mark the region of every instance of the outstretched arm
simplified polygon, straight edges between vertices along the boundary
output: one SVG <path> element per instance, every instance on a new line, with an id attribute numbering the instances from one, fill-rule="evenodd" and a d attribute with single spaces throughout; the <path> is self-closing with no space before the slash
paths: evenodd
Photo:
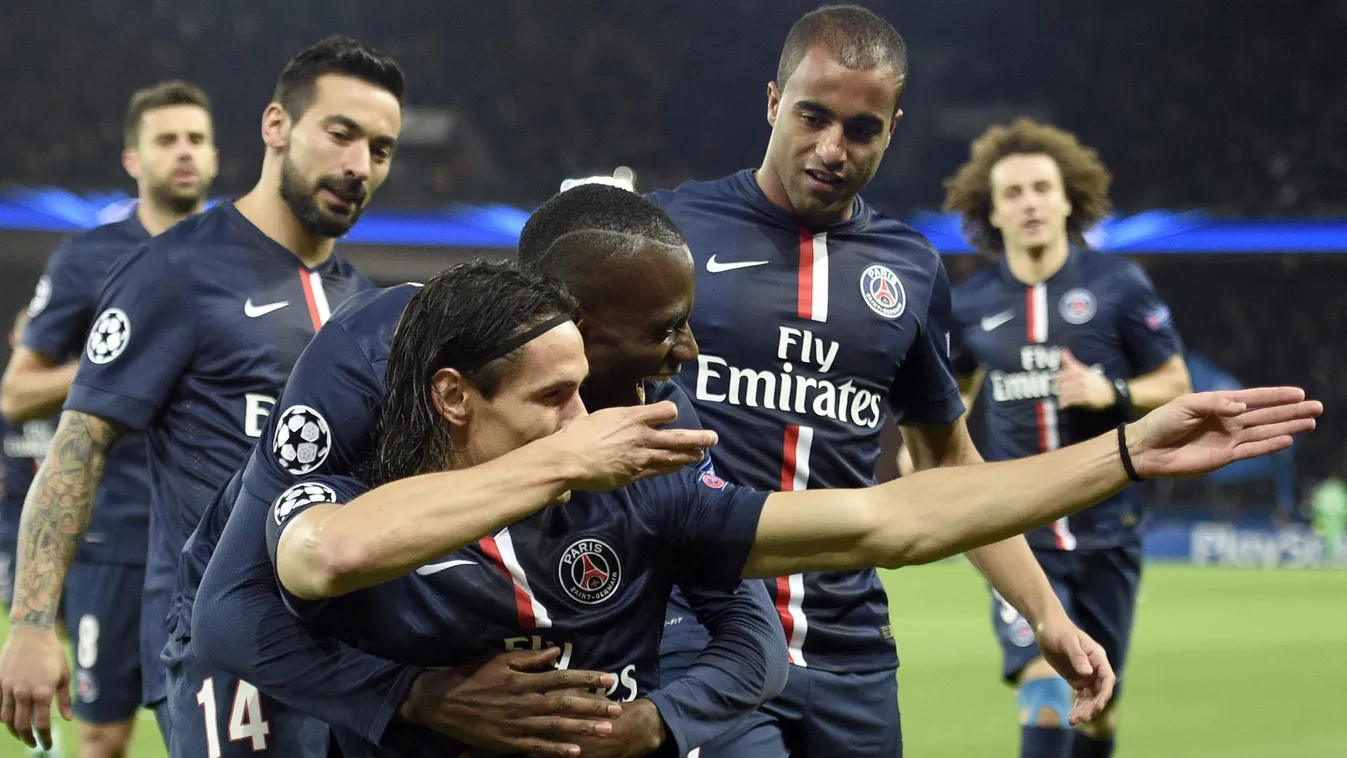
<path id="1" fill-rule="evenodd" d="M 763 509 L 743 576 L 767 577 L 804 571 L 843 570 L 874 566 L 890 567 L 926 563 L 1019 534 L 1084 508 L 1125 487 L 1129 481 L 1115 432 L 1059 450 L 1019 460 L 961 466 L 956 470 L 930 470 L 864 490 L 822 490 L 771 494 Z M 1183 396 L 1125 427 L 1128 453 L 1140 477 L 1176 477 L 1200 474 L 1240 460 L 1289 448 L 1293 436 L 1311 430 L 1323 408 L 1297 388 L 1262 388 Z"/>

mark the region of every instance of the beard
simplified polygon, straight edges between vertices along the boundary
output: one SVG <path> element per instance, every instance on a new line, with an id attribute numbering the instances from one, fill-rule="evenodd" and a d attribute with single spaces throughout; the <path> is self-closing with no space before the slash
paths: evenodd
<path id="1" fill-rule="evenodd" d="M 328 176 L 321 179 L 310 188 L 287 153 L 282 163 L 280 195 L 306 232 L 315 237 L 336 238 L 344 236 L 358 220 L 363 211 L 368 195 L 363 181 L 353 178 Z M 321 207 L 315 197 L 318 189 L 326 188 L 348 203 L 352 209 L 347 215 L 339 215 Z"/>
<path id="2" fill-rule="evenodd" d="M 186 215 L 195 211 L 201 204 L 205 193 L 207 182 L 200 179 L 195 186 L 187 190 L 178 189 L 168 180 L 152 184 L 148 189 L 149 201 L 155 206 L 175 215 Z"/>

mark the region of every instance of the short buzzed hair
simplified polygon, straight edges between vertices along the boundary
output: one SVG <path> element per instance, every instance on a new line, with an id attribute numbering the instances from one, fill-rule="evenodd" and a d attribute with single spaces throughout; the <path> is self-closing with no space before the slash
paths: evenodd
<path id="1" fill-rule="evenodd" d="M 636 236 L 679 247 L 686 245 L 686 240 L 673 221 L 661 207 L 637 193 L 613 186 L 595 183 L 579 185 L 553 196 L 532 214 L 522 229 L 518 243 L 518 264 L 526 269 L 536 265 L 553 244 L 568 233 L 580 230 L 598 230 Z"/>
<path id="2" fill-rule="evenodd" d="M 181 80 L 168 80 L 136 91 L 130 99 L 124 120 L 124 146 L 133 149 L 138 143 L 142 118 L 147 111 L 165 107 L 187 105 L 201 107 L 209 116 L 211 109 L 209 98 L 201 88 Z"/>
<path id="3" fill-rule="evenodd" d="M 822 7 L 804 15 L 792 27 L 786 39 L 779 62 L 776 80 L 777 88 L 784 88 L 788 78 L 798 67 L 810 48 L 816 45 L 824 46 L 831 57 L 845 68 L 853 70 L 868 70 L 887 65 L 903 79 L 907 72 L 907 51 L 903 38 L 889 22 L 867 9 L 854 5 L 835 5 Z"/>

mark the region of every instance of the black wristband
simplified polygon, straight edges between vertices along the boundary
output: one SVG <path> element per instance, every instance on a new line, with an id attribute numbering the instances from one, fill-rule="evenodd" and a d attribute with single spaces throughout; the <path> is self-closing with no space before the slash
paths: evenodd
<path id="1" fill-rule="evenodd" d="M 1112 382 L 1115 392 L 1115 402 L 1114 407 L 1122 413 L 1125 418 L 1131 418 L 1134 410 L 1131 393 L 1126 380 L 1122 378 L 1114 378 Z"/>
<path id="2" fill-rule="evenodd" d="M 1118 424 L 1117 431 L 1117 437 L 1121 462 L 1126 474 L 1132 482 L 1137 483 L 1144 481 L 1143 477 L 1140 476 L 1135 469 L 1128 450 L 1125 433 L 1126 422 Z"/>

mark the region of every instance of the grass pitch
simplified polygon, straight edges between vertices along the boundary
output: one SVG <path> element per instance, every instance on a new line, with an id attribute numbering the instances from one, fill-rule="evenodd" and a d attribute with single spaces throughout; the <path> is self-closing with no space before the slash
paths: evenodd
<path id="1" fill-rule="evenodd" d="M 1117 758 L 1342 758 L 1347 755 L 1347 572 L 1219 569 L 1150 565 L 1146 571 L 1123 704 Z M 1013 692 L 998 681 L 999 653 L 991 636 L 987 595 L 979 576 L 967 565 L 948 563 L 885 574 L 902 663 L 899 676 L 906 754 L 913 757 L 1017 756 L 1016 706 Z M 141 712 L 131 758 L 167 758 L 152 717 Z M 0 758 L 22 758 L 28 751 L 0 731 Z M 63 757 L 74 756 L 74 731 L 64 724 Z"/>

